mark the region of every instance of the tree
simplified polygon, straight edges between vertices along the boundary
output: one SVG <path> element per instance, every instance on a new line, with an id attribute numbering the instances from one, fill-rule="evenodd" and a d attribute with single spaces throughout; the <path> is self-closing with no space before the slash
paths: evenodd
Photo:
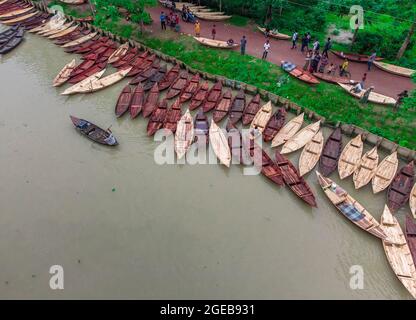
<path id="1" fill-rule="evenodd" d="M 416 17 L 415 17 L 413 22 L 403 43 L 397 54 L 397 58 L 398 60 L 402 58 L 409 45 L 416 28 Z"/>

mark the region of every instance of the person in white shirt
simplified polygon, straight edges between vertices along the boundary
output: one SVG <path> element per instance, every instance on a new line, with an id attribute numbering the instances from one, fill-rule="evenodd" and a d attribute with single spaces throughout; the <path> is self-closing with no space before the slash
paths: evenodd
<path id="1" fill-rule="evenodd" d="M 270 43 L 271 42 L 267 39 L 264 45 L 264 49 L 262 58 L 264 61 L 267 57 L 269 51 L 271 47 Z"/>
<path id="2" fill-rule="evenodd" d="M 298 33 L 296 30 L 292 36 L 292 48 L 290 49 L 297 49 L 297 47 Z"/>

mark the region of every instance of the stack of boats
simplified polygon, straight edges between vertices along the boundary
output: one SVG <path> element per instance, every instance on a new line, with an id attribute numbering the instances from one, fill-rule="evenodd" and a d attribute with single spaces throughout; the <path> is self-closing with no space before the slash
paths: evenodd
<path id="1" fill-rule="evenodd" d="M 231 16 L 227 15 L 223 12 L 214 11 L 210 9 L 205 6 L 198 6 L 191 3 L 185 2 L 177 2 L 173 5 L 172 1 L 164 0 L 159 0 L 159 1 L 162 5 L 172 9 L 174 8 L 178 10 L 181 10 L 184 6 L 188 8 L 194 15 L 200 19 L 204 20 L 213 21 L 222 21 L 227 20 L 231 18 Z"/>
<path id="2" fill-rule="evenodd" d="M 281 106 L 273 112 L 272 102 L 262 104 L 259 94 L 248 99 L 242 89 L 234 94 L 219 81 L 211 86 L 197 74 L 189 74 L 177 65 L 170 67 L 161 63 L 154 54 L 125 44 L 118 45 L 108 38 L 66 20 L 59 15 L 39 14 L 34 11 L 35 15 L 22 19 L 10 17 L 14 26 L 8 32 L 9 36 L 21 27 L 50 39 L 68 52 L 82 55 L 79 65 L 74 59 L 65 65 L 53 81 L 54 87 L 68 83 L 73 84 L 63 94 L 94 92 L 109 86 L 129 76 L 130 81 L 122 90 L 115 106 L 115 115 L 120 118 L 128 112 L 133 120 L 141 114 L 148 119 L 147 134 L 151 136 L 161 129 L 174 136 L 177 158 L 185 157 L 193 144 L 204 147 L 209 144 L 221 163 L 229 168 L 232 162 L 246 165 L 254 163 L 262 174 L 278 187 L 285 185 L 309 206 L 316 207 L 316 197 L 304 177 L 319 165 L 318 180 L 327 197 L 342 214 L 357 226 L 382 240 L 387 257 L 399 279 L 414 297 L 416 297 L 416 272 L 411 256 L 416 257 L 416 226 L 409 216 L 406 221 L 406 232 L 402 231 L 393 214 L 408 202 L 416 219 L 416 191 L 413 161 L 400 169 L 396 151 L 379 162 L 377 146 L 364 153 L 364 145 L 361 135 L 356 136 L 343 147 L 341 128 L 336 128 L 325 141 L 319 120 L 304 126 L 304 113 L 299 114 L 287 122 L 286 109 Z M 362 188 L 371 182 L 374 194 L 387 189 L 387 204 L 380 223 L 357 201 L 328 177 L 337 169 L 342 180 L 352 175 L 355 188 Z M 100 143 L 114 146 L 118 143 L 110 133 L 85 120 L 70 117 L 78 129 L 89 138 Z M 27 7 L 16 0 L 0 1 L 0 10 L 3 15 Z M 271 148 L 281 147 L 272 158 L 260 143 L 271 142 Z M 295 166 L 286 155 L 300 150 L 299 167 Z M 104 77 L 105 70 L 110 66 L 118 70 Z M 240 120 L 243 126 L 249 126 L 248 134 L 238 128 Z M 225 118 L 227 123 L 224 131 L 220 124 Z M 199 109 L 194 119 L 190 111 Z M 183 112 L 185 103 L 189 107 Z M 207 118 L 212 111 L 212 119 Z"/>

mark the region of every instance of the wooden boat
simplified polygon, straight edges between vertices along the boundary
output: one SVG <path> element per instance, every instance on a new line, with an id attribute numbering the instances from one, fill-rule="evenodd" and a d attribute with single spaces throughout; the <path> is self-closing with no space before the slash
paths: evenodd
<path id="1" fill-rule="evenodd" d="M 8 34 L 2 37 L 0 37 L 0 47 L 11 40 L 11 39 L 15 37 L 15 36 L 18 31 L 18 29 L 15 29 L 17 30 L 13 30 L 10 34 Z"/>
<path id="2" fill-rule="evenodd" d="M 216 123 L 212 119 L 211 124 L 209 131 L 209 136 L 210 144 L 214 152 L 221 163 L 228 167 L 230 166 L 231 162 L 231 154 L 227 139 L 221 128 L 220 129 Z"/>
<path id="3" fill-rule="evenodd" d="M 77 84 L 83 81 L 89 77 L 106 68 L 106 63 L 95 63 L 95 64 L 78 75 L 74 77 L 72 77 L 67 81 L 71 84 Z"/>
<path id="4" fill-rule="evenodd" d="M 340 179 L 344 179 L 352 174 L 357 168 L 360 162 L 362 156 L 363 148 L 363 141 L 362 143 L 361 135 L 357 135 L 354 139 L 350 140 L 350 142 L 346 145 L 341 154 L 338 163 L 338 168 Z"/>
<path id="5" fill-rule="evenodd" d="M 194 124 L 194 128 L 195 140 L 197 143 L 207 145 L 209 142 L 209 125 L 207 116 L 203 113 L 202 108 L 197 114 L 195 118 Z"/>
<path id="6" fill-rule="evenodd" d="M 391 64 L 390 64 L 383 62 L 375 61 L 374 64 L 375 66 L 384 71 L 386 71 L 393 74 L 406 77 L 411 78 L 412 76 L 416 71 L 416 70 L 411 69 L 398 66 Z"/>
<path id="7" fill-rule="evenodd" d="M 72 78 L 83 73 L 90 68 L 96 64 L 96 59 L 87 59 L 82 62 L 74 67 L 70 75 L 71 79 Z"/>
<path id="8" fill-rule="evenodd" d="M 186 87 L 183 91 L 180 97 L 182 103 L 189 101 L 193 96 L 195 94 L 199 87 L 200 77 L 199 73 L 196 73 L 191 79 Z"/>
<path id="9" fill-rule="evenodd" d="M 342 131 L 340 127 L 334 130 L 325 143 L 322 154 L 320 158 L 320 162 L 319 167 L 321 173 L 325 176 L 329 176 L 336 170 L 338 165 L 338 161 L 342 152 Z"/>
<path id="10" fill-rule="evenodd" d="M 165 65 L 158 69 L 156 73 L 155 73 L 151 76 L 145 82 L 144 80 L 143 87 L 145 91 L 147 91 L 154 87 L 155 84 L 159 84 L 160 81 L 165 78 L 167 71 L 167 66 Z"/>
<path id="11" fill-rule="evenodd" d="M 188 109 L 178 122 L 175 138 L 175 149 L 178 159 L 180 159 L 184 156 L 191 146 L 194 139 L 194 130 L 193 119 Z M 180 104 L 180 99 L 178 99 L 178 100 Z"/>
<path id="12" fill-rule="evenodd" d="M 262 108 L 258 111 L 251 124 L 250 127 L 251 130 L 256 129 L 256 130 L 258 134 L 262 134 L 264 131 L 272 115 L 272 106 L 271 101 L 269 101 L 261 107 Z"/>
<path id="13" fill-rule="evenodd" d="M 413 258 L 414 263 L 416 260 L 416 225 L 415 223 L 410 216 L 406 215 L 406 239 Z"/>
<path id="14" fill-rule="evenodd" d="M 117 49 L 108 59 L 108 63 L 112 64 L 118 61 L 123 57 L 125 56 L 129 48 L 129 43 L 124 43 L 124 44 L 117 48 Z"/>
<path id="15" fill-rule="evenodd" d="M 239 129 L 233 124 L 228 120 L 226 127 L 227 134 L 228 140 L 228 145 L 230 149 L 231 155 L 231 164 L 250 164 L 249 160 L 246 156 L 250 155 L 245 150 L 249 151 L 249 146 L 246 146 L 246 148 L 243 148 L 243 142 L 242 135 Z"/>
<path id="16" fill-rule="evenodd" d="M 23 40 L 25 30 L 23 29 L 25 28 L 20 28 L 9 41 L 0 46 L 0 54 L 6 54 L 11 51 L 15 49 Z"/>
<path id="17" fill-rule="evenodd" d="M 205 113 L 210 111 L 215 108 L 221 96 L 222 90 L 222 83 L 223 82 L 219 81 L 215 83 L 208 93 L 203 105 L 203 110 Z"/>
<path id="18" fill-rule="evenodd" d="M 61 0 L 59 1 L 63 2 L 67 4 L 74 5 L 80 5 L 85 3 L 87 1 L 85 0 Z"/>
<path id="19" fill-rule="evenodd" d="M 245 90 L 239 90 L 237 94 L 234 99 L 230 109 L 230 114 L 229 119 L 233 125 L 239 122 L 242 117 L 246 104 L 246 97 L 244 91 Z"/>
<path id="20" fill-rule="evenodd" d="M 239 44 L 235 43 L 234 43 L 230 45 L 225 41 L 215 40 L 207 38 L 199 37 L 194 37 L 195 40 L 201 44 L 207 46 L 222 49 L 231 49 L 235 48 L 239 46 Z"/>
<path id="21" fill-rule="evenodd" d="M 268 122 L 263 132 L 263 140 L 266 142 L 272 141 L 277 134 L 284 125 L 285 123 L 286 116 L 286 112 L 285 108 L 279 108 L 272 116 Z"/>
<path id="22" fill-rule="evenodd" d="M 54 43 L 59 46 L 63 47 L 65 45 L 69 43 L 75 43 L 75 41 L 80 40 L 85 37 L 88 36 L 92 38 L 97 34 L 86 28 L 77 30 L 70 34 L 66 36 L 56 40 Z M 85 41 L 91 40 L 88 38 Z"/>
<path id="23" fill-rule="evenodd" d="M 320 83 L 318 79 L 313 76 L 310 72 L 306 71 L 299 67 L 293 64 L 291 68 L 288 68 L 284 67 L 287 63 L 291 63 L 290 62 L 282 61 L 282 66 L 283 70 L 298 79 L 309 84 L 318 84 Z"/>
<path id="24" fill-rule="evenodd" d="M 158 130 L 162 128 L 166 117 L 168 107 L 166 98 L 162 102 L 158 103 L 149 120 L 147 128 L 147 132 L 148 136 L 151 136 L 155 134 Z"/>
<path id="25" fill-rule="evenodd" d="M 243 112 L 242 121 L 243 125 L 249 125 L 253 120 L 255 116 L 260 109 L 261 108 L 260 101 L 260 95 L 258 94 L 254 96 L 252 100 L 248 103 Z"/>
<path id="26" fill-rule="evenodd" d="M 61 46 L 64 48 L 67 48 L 80 45 L 96 37 L 97 33 L 98 32 L 92 32 L 94 33 L 90 33 L 84 36 L 67 43 Z"/>
<path id="27" fill-rule="evenodd" d="M 75 67 L 76 62 L 74 58 L 72 61 L 65 65 L 55 78 L 53 82 L 53 86 L 56 87 L 60 86 L 66 82 L 70 77 L 71 74 Z"/>
<path id="28" fill-rule="evenodd" d="M 166 97 L 167 99 L 171 99 L 179 95 L 184 89 L 187 85 L 189 80 L 188 77 L 189 77 L 188 72 L 184 71 L 186 72 L 182 72 L 180 75 L 173 83 L 170 87 L 168 93 L 167 91 Z"/>
<path id="29" fill-rule="evenodd" d="M 321 80 L 323 80 L 327 82 L 336 84 L 340 83 L 345 84 L 350 84 L 355 83 L 354 81 L 349 78 L 332 75 L 325 73 L 316 72 L 311 74 L 313 75 L 313 76 Z"/>
<path id="30" fill-rule="evenodd" d="M 112 141 L 108 140 L 111 134 L 109 131 L 102 129 L 94 124 L 86 120 L 80 119 L 70 115 L 71 120 L 78 131 L 93 141 L 103 145 L 114 146 L 118 145 L 116 138 Z"/>
<path id="31" fill-rule="evenodd" d="M 300 156 L 299 163 L 299 173 L 302 177 L 309 172 L 315 167 L 319 160 L 323 149 L 324 141 L 323 135 L 321 129 L 312 139 L 310 142 L 305 145 Z"/>
<path id="32" fill-rule="evenodd" d="M 0 19 L 1 22 L 5 21 L 6 22 L 9 20 L 15 19 L 29 14 L 32 13 L 38 13 L 35 16 L 39 15 L 39 11 L 36 8 L 32 7 L 26 7 L 14 11 L 14 12 L 9 11 L 9 14 L 12 14 L 7 17 L 1 18 Z M 25 12 L 18 13 L 18 11 L 20 11 L 22 10 Z M 27 9 L 29 10 L 26 10 Z"/>
<path id="33" fill-rule="evenodd" d="M 203 102 L 208 94 L 209 90 L 209 86 L 208 82 L 204 82 L 198 89 L 192 98 L 189 107 L 190 110 L 194 110 L 200 107 Z"/>
<path id="34" fill-rule="evenodd" d="M 409 205 L 412 213 L 415 219 L 416 219 L 416 184 L 415 184 L 410 194 L 409 201 Z"/>
<path id="35" fill-rule="evenodd" d="M 151 67 L 155 61 L 157 55 L 153 54 L 152 55 L 144 59 L 141 63 L 137 65 L 137 64 L 133 66 L 127 76 L 130 77 L 134 77 L 141 73 L 145 72 L 147 69 L 151 68 Z"/>
<path id="36" fill-rule="evenodd" d="M 301 127 L 303 123 L 304 117 L 304 113 L 301 113 L 301 114 L 291 120 L 285 125 L 283 127 L 276 135 L 273 139 L 272 142 L 271 147 L 276 147 L 281 145 L 285 143 L 292 137 L 296 134 Z"/>
<path id="37" fill-rule="evenodd" d="M 51 25 L 47 28 L 38 32 L 36 33 L 44 37 L 49 37 L 49 35 L 53 35 L 62 31 L 65 30 L 73 25 L 73 22 L 66 22 L 66 20 L 62 20 L 55 24 L 49 24 Z M 60 22 L 63 21 L 64 21 L 64 23 Z"/>
<path id="38" fill-rule="evenodd" d="M 75 25 L 70 27 L 69 27 L 61 31 L 48 36 L 48 39 L 55 40 L 53 39 L 58 39 L 71 33 L 79 28 L 79 26 Z"/>
<path id="39" fill-rule="evenodd" d="M 376 219 L 359 203 L 353 198 L 343 189 L 330 179 L 321 175 L 318 171 L 317 173 L 318 181 L 326 195 L 334 205 L 343 215 L 360 228 L 381 239 L 387 238 L 387 236 Z"/>
<path id="40" fill-rule="evenodd" d="M 35 8 L 32 6 L 28 6 L 30 7 L 27 7 L 11 11 L 8 11 L 10 12 L 4 14 L 0 14 L 0 20 L 1 20 L 14 17 L 14 16 L 18 16 L 18 15 L 27 13 L 27 12 L 32 10 Z"/>
<path id="41" fill-rule="evenodd" d="M 284 34 L 280 33 L 276 33 L 276 32 L 269 31 L 268 34 L 270 37 L 275 38 L 281 40 L 287 40 L 291 39 L 291 36 L 289 35 Z M 266 34 L 266 29 L 259 26 L 256 27 L 264 34 Z"/>
<path id="42" fill-rule="evenodd" d="M 137 117 L 143 109 L 145 101 L 145 93 L 142 84 L 139 83 L 135 88 L 133 94 L 130 106 L 130 113 L 131 119 L 133 119 Z"/>
<path id="43" fill-rule="evenodd" d="M 209 15 L 202 13 L 195 13 L 195 16 L 202 20 L 215 21 L 222 21 L 230 19 L 233 16 L 225 15 Z"/>
<path id="44" fill-rule="evenodd" d="M 169 72 L 167 72 L 162 80 L 158 83 L 159 89 L 159 91 L 162 91 L 170 87 L 173 83 L 178 77 L 180 72 L 180 68 L 179 65 L 176 65 L 170 69 Z"/>
<path id="45" fill-rule="evenodd" d="M 368 101 L 378 104 L 385 105 L 393 105 L 397 102 L 396 101 L 395 99 L 378 93 L 372 92 L 371 91 Z M 365 92 L 365 90 L 364 90 L 359 93 L 352 92 L 353 86 L 340 83 L 338 83 L 341 87 L 351 95 L 357 98 L 357 99 L 361 99 L 363 96 Z"/>
<path id="46" fill-rule="evenodd" d="M 116 68 L 119 68 L 125 66 L 131 62 L 136 57 L 138 52 L 138 48 L 136 47 L 129 49 L 125 56 L 123 57 L 118 61 L 114 63 L 113 62 L 113 66 Z"/>
<path id="47" fill-rule="evenodd" d="M 287 154 L 295 151 L 303 147 L 312 140 L 312 138 L 316 135 L 320 128 L 320 120 L 316 122 L 309 125 L 301 130 L 288 140 L 283 146 L 281 153 L 283 154 Z"/>
<path id="48" fill-rule="evenodd" d="M 146 100 L 143 107 L 143 117 L 147 118 L 149 116 L 152 114 L 158 103 L 160 92 L 159 94 L 159 90 L 157 82 L 153 85 L 153 87 L 152 88 L 147 96 Z"/>
<path id="49" fill-rule="evenodd" d="M 6 21 L 2 21 L 2 23 L 9 25 L 18 24 L 16 23 L 22 22 L 29 19 L 30 18 L 38 14 L 38 12 L 33 12 L 28 14 L 27 14 L 23 16 L 17 17 L 19 18 L 11 19 Z"/>
<path id="50" fill-rule="evenodd" d="M 175 134 L 177 127 L 178 121 L 181 119 L 182 115 L 180 99 L 178 97 L 168 110 L 166 116 L 163 126 L 168 136 L 171 133 Z"/>
<path id="51" fill-rule="evenodd" d="M 77 92 L 78 93 L 90 93 L 98 91 L 108 87 L 122 80 L 128 73 L 131 69 L 132 68 L 128 68 L 128 69 L 121 70 L 107 76 L 106 77 L 94 80 L 86 85 L 81 87 Z"/>
<path id="52" fill-rule="evenodd" d="M 159 61 L 155 61 L 152 66 L 143 72 L 138 74 L 135 78 L 130 81 L 131 86 L 132 85 L 135 85 L 141 83 L 142 83 L 150 78 L 158 72 L 160 68 L 160 63 Z"/>
<path id="53" fill-rule="evenodd" d="M 398 278 L 413 297 L 416 299 L 416 270 L 412 255 L 404 234 L 396 218 L 392 214 L 386 205 L 381 220 L 381 225 L 384 231 L 387 235 L 387 238 L 382 241 L 384 250 L 388 261 L 389 261 L 390 265 Z"/>
<path id="54" fill-rule="evenodd" d="M 365 153 L 355 171 L 354 170 L 353 179 L 355 188 L 358 189 L 368 184 L 374 176 L 378 165 L 379 157 L 377 150 L 377 147 L 375 147 L 366 153 Z"/>
<path id="55" fill-rule="evenodd" d="M 339 51 L 331 50 L 332 53 L 339 57 L 343 59 L 348 59 L 349 61 L 367 63 L 369 60 L 370 56 L 368 55 L 359 54 L 353 53 L 344 53 Z M 380 61 L 384 59 L 380 57 L 376 57 L 375 61 Z"/>
<path id="56" fill-rule="evenodd" d="M 221 97 L 213 113 L 213 121 L 217 123 L 221 121 L 228 113 L 232 103 L 232 94 L 231 90 L 227 90 Z"/>
<path id="57" fill-rule="evenodd" d="M 115 108 L 115 113 L 116 117 L 120 117 L 126 113 L 129 109 L 132 99 L 132 91 L 130 86 L 126 85 L 123 89 L 118 98 Z"/>
<path id="58" fill-rule="evenodd" d="M 275 156 L 276 162 L 281 170 L 284 182 L 296 195 L 309 205 L 313 207 L 317 207 L 315 196 L 307 183 L 304 178 L 300 176 L 295 166 L 283 155 L 280 152 L 276 151 Z"/>
<path id="59" fill-rule="evenodd" d="M 412 160 L 408 165 L 404 166 L 396 175 L 389 187 L 387 197 L 387 204 L 389 208 L 392 212 L 396 212 L 403 206 L 406 204 L 410 197 L 410 194 L 415 182 L 414 175 L 415 175 L 414 168 L 414 163 Z"/>
<path id="60" fill-rule="evenodd" d="M 68 53 L 78 53 L 78 51 L 83 51 L 90 48 L 98 42 L 100 38 L 100 35 L 95 35 L 94 37 L 89 40 L 85 41 L 80 44 L 76 45 L 73 45 L 69 47 L 65 48 L 65 52 Z"/>
<path id="61" fill-rule="evenodd" d="M 80 82 L 72 86 L 64 91 L 61 95 L 68 95 L 75 94 L 81 88 L 89 83 L 90 83 L 96 80 L 97 79 L 101 78 L 101 76 L 105 73 L 105 69 L 104 69 L 100 71 L 99 71 Z"/>
<path id="62" fill-rule="evenodd" d="M 116 49 L 114 48 L 109 47 L 104 53 L 98 55 L 98 62 L 103 62 L 107 63 L 108 62 L 108 58 L 113 54 Z"/>
<path id="63" fill-rule="evenodd" d="M 372 188 L 374 194 L 378 193 L 386 189 L 390 185 L 394 178 L 397 172 L 398 166 L 398 161 L 397 152 L 393 152 L 393 153 L 385 158 L 378 166 L 375 172 L 375 174 L 372 180 Z"/>

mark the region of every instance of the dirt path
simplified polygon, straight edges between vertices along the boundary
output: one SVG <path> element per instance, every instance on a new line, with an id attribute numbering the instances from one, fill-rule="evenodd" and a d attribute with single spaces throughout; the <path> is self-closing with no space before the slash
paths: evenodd
<path id="1" fill-rule="evenodd" d="M 217 39 L 222 40 L 227 40 L 231 38 L 238 42 L 244 34 L 247 39 L 247 45 L 246 52 L 250 55 L 261 58 L 263 50 L 262 50 L 265 38 L 262 33 L 254 31 L 252 27 L 239 27 L 228 24 L 225 22 L 215 22 L 217 33 Z M 371 72 L 368 72 L 366 86 L 375 86 L 375 91 L 396 98 L 397 94 L 406 89 L 410 91 L 414 88 L 411 79 L 391 74 L 378 69 L 374 66 Z M 280 65 L 280 61 L 285 60 L 289 60 L 298 65 L 304 66 L 304 56 L 300 51 L 300 47 L 296 50 L 291 50 L 292 43 L 290 41 L 271 39 L 271 50 L 269 54 L 268 61 Z M 159 21 L 160 11 L 169 12 L 166 8 L 160 6 L 148 9 L 154 21 L 152 25 L 146 27 L 156 34 L 161 31 Z M 367 72 L 367 64 L 350 62 L 349 70 L 353 79 L 360 80 L 365 72 Z M 201 22 L 201 36 L 206 37 L 211 37 L 211 30 L 214 23 L 202 20 L 198 20 Z M 194 29 L 193 24 L 180 22 L 181 32 L 190 34 L 194 34 Z M 330 61 L 339 65 L 343 61 L 330 53 Z"/>

